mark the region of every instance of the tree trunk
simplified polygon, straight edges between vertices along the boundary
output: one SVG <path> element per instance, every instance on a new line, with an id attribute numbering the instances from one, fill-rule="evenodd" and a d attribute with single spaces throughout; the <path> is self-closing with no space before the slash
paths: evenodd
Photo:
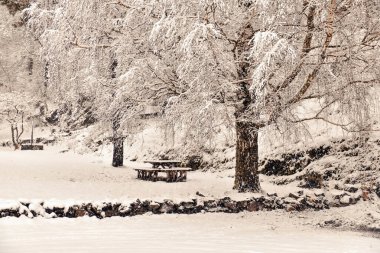
<path id="1" fill-rule="evenodd" d="M 31 146 L 33 146 L 34 138 L 34 125 L 32 120 L 32 124 L 31 139 Z"/>
<path id="2" fill-rule="evenodd" d="M 112 166 L 115 167 L 123 166 L 123 151 L 124 138 L 120 132 L 120 115 L 118 111 L 114 116 L 112 123 L 113 137 L 113 155 Z"/>
<path id="3" fill-rule="evenodd" d="M 257 192 L 261 190 L 258 173 L 258 130 L 252 127 L 252 124 L 245 122 L 241 122 L 237 121 L 236 124 L 237 141 L 236 150 L 236 161 L 234 189 L 238 190 L 240 192 Z"/>
<path id="4" fill-rule="evenodd" d="M 238 86 L 236 92 L 237 101 L 235 114 L 236 120 L 236 132 L 237 138 L 235 176 L 234 188 L 240 192 L 256 192 L 261 191 L 258 174 L 258 129 L 252 123 L 240 120 L 246 117 L 245 113 L 249 110 L 250 106 L 255 103 L 255 96 L 251 94 L 249 89 L 250 85 L 246 80 L 249 80 L 251 76 L 250 69 L 251 67 L 246 53 L 250 51 L 252 39 L 257 30 L 253 29 L 252 25 L 249 21 L 238 31 L 240 37 L 236 44 L 234 55 L 235 61 L 239 62 L 237 70 L 238 76 Z"/>
<path id="5" fill-rule="evenodd" d="M 247 117 L 245 113 L 249 110 L 249 106 L 254 103 L 255 97 L 252 98 L 249 92 L 249 83 L 241 83 L 236 95 L 241 102 L 237 105 L 235 113 L 236 121 L 236 135 L 237 140 L 236 145 L 236 156 L 235 177 L 234 188 L 240 192 L 257 192 L 261 190 L 258 173 L 258 132 L 259 128 L 250 122 L 240 120 Z M 247 76 L 244 67 L 241 76 L 243 78 Z M 249 116 L 253 118 L 253 115 Z"/>
<path id="6" fill-rule="evenodd" d="M 12 123 L 11 128 L 11 132 L 12 142 L 15 149 L 18 149 L 18 146 L 16 142 L 15 135 L 15 129 Z"/>
<path id="7" fill-rule="evenodd" d="M 114 138 L 113 143 L 113 155 L 112 166 L 115 167 L 123 166 L 123 160 L 124 138 L 122 137 L 117 137 L 119 138 Z"/>

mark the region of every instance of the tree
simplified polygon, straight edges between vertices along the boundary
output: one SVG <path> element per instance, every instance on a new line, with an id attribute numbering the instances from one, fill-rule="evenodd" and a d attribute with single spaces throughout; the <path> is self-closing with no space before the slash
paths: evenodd
<path id="1" fill-rule="evenodd" d="M 24 132 L 24 112 L 20 110 L 17 106 L 14 106 L 14 110 L 7 110 L 7 114 L 8 118 L 7 120 L 10 124 L 11 128 L 11 132 L 12 142 L 15 149 L 19 149 L 21 145 L 21 141 L 20 139 L 22 135 Z M 20 126 L 20 132 L 19 129 L 19 124 Z"/>
<path id="2" fill-rule="evenodd" d="M 23 90 L 22 92 L 6 92 L 0 93 L 0 107 L 1 109 L 0 114 L 5 121 L 9 123 L 12 143 L 15 149 L 15 150 L 20 148 L 22 142 L 21 137 L 24 133 L 26 120 L 30 119 L 31 116 L 35 116 L 33 114 L 34 106 L 36 102 L 35 98 Z"/>
<path id="3" fill-rule="evenodd" d="M 112 166 L 123 166 L 123 144 L 126 133 L 125 129 L 132 127 L 139 123 L 135 121 L 130 122 L 127 120 L 136 117 L 137 106 L 136 100 L 130 90 L 129 76 L 133 74 L 132 62 L 137 61 L 136 46 L 131 46 L 138 36 L 122 31 L 125 8 L 118 3 L 88 0 L 84 1 L 71 1 L 65 0 L 55 3 L 46 3 L 42 1 L 38 1 L 25 10 L 28 29 L 41 44 L 41 55 L 45 63 L 44 84 L 47 96 L 61 107 L 61 121 L 67 128 L 82 127 L 88 117 L 94 117 L 95 121 L 99 122 L 102 130 L 110 135 L 114 148 Z"/>
<path id="4" fill-rule="evenodd" d="M 199 105 L 204 105 L 202 110 L 214 110 L 216 106 L 225 105 L 226 109 L 234 106 L 235 125 L 237 138 L 236 147 L 236 170 L 234 188 L 242 192 L 260 190 L 258 175 L 258 135 L 261 130 L 273 126 L 280 130 L 289 124 L 298 129 L 304 121 L 319 120 L 340 126 L 349 131 L 371 130 L 368 120 L 368 87 L 379 83 L 379 60 L 377 56 L 379 52 L 379 4 L 375 1 L 342 1 L 336 0 L 316 1 L 312 0 L 296 1 L 255 1 L 245 0 L 175 1 L 164 1 L 159 7 L 161 11 L 160 18 L 155 24 L 151 36 L 155 50 L 159 52 L 169 50 L 171 55 L 176 57 L 175 73 L 178 77 L 178 82 L 189 85 L 176 98 L 175 107 L 187 108 L 187 111 L 173 109 L 172 113 L 181 112 L 180 117 L 186 118 L 197 113 L 191 110 L 195 103 L 195 111 L 199 111 Z M 308 103 L 317 103 L 317 113 L 304 119 L 297 112 L 297 108 Z M 197 127 L 197 120 L 188 126 Z M 335 112 L 331 118 L 331 113 L 339 109 L 341 115 Z"/>
<path id="5" fill-rule="evenodd" d="M 40 80 L 38 73 L 40 70 L 40 66 L 37 55 L 33 54 L 36 44 L 31 38 L 25 35 L 25 27 L 18 25 L 21 19 L 19 11 L 15 16 L 11 15 L 6 7 L 2 5 L 0 0 L 0 91 L 8 92 L 15 91 L 20 91 L 24 89 L 31 90 L 32 88 L 37 92 L 37 85 Z"/>

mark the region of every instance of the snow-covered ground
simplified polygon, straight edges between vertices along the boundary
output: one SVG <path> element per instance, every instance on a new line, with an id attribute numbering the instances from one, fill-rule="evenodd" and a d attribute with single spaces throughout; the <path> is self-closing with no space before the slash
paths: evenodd
<path id="1" fill-rule="evenodd" d="M 43 151 L 14 151 L 10 148 L 0 149 L 0 199 L 14 200 L 19 199 L 42 199 L 46 200 L 51 199 L 65 200 L 69 199 L 91 201 L 118 200 L 136 198 L 164 199 L 194 198 L 197 191 L 209 197 L 218 197 L 233 196 L 246 197 L 248 194 L 240 194 L 232 190 L 234 170 L 229 170 L 216 173 L 195 171 L 189 172 L 187 182 L 174 183 L 141 181 L 136 178 L 137 174 L 133 167 L 150 166 L 142 163 L 126 162 L 125 167 L 117 168 L 110 166 L 110 156 L 97 156 L 92 154 L 82 155 L 71 152 L 59 153 L 63 149 L 57 146 L 48 147 Z M 262 186 L 265 191 L 275 191 L 285 195 L 300 188 L 290 186 L 282 187 L 271 184 L 262 175 Z"/>
<path id="2" fill-rule="evenodd" d="M 188 177 L 188 181 L 183 183 L 147 182 L 136 179 L 137 173 L 131 167 L 150 166 L 139 163 L 127 163 L 125 167 L 117 168 L 110 166 L 110 157 L 75 154 L 71 152 L 59 153 L 60 148 L 54 147 L 50 149 L 43 151 L 14 151 L 6 149 L 0 152 L 0 190 L 2 199 L 53 199 L 100 200 L 108 200 L 128 198 L 153 198 L 158 197 L 171 198 L 193 196 L 197 191 L 223 195 L 227 191 L 231 191 L 233 179 L 228 177 L 219 177 L 214 173 L 191 172 Z"/>
<path id="3" fill-rule="evenodd" d="M 94 218 L 60 219 L 51 220 L 43 219 L 8 218 L 0 220 L 0 253 L 15 253 L 26 252 L 30 253 L 59 252 L 81 253 L 88 252 L 95 253 L 116 252 L 204 252 L 275 253 L 279 252 L 305 253 L 376 253 L 380 252 L 380 240 L 352 232 L 339 232 L 323 229 L 316 229 L 312 227 L 300 217 L 289 217 L 280 212 L 259 212 L 257 213 L 233 214 L 165 215 L 147 215 L 129 218 L 114 218 L 99 220 Z"/>
<path id="4" fill-rule="evenodd" d="M 101 220 L 87 217 L 74 219 L 14 218 L 0 218 L 0 253 L 25 252 L 37 253 L 52 252 L 159 252 L 310 252 L 380 253 L 380 241 L 378 232 L 365 234 L 347 231 L 353 229 L 380 231 L 380 204 L 377 198 L 367 201 L 361 201 L 356 205 L 319 211 L 287 212 L 283 210 L 276 211 L 233 214 L 161 215 L 146 215 L 124 218 L 109 218 Z M 126 162 L 124 167 L 116 168 L 110 167 L 111 159 L 109 151 L 87 154 L 75 153 L 64 146 L 45 146 L 45 151 L 14 151 L 10 148 L 0 147 L 0 203 L 18 200 L 41 200 L 47 203 L 68 203 L 80 201 L 121 201 L 139 198 L 157 200 L 167 199 L 178 200 L 193 198 L 198 191 L 208 197 L 220 198 L 228 196 L 235 199 L 249 197 L 251 194 L 242 194 L 232 190 L 234 170 L 226 170 L 210 172 L 195 171 L 189 173 L 187 182 L 175 183 L 141 181 L 136 178 L 136 172 L 131 168 L 148 165 L 136 162 Z M 262 188 L 266 192 L 276 192 L 279 196 L 307 189 L 299 188 L 296 182 L 285 185 L 274 185 L 271 177 L 260 175 Z"/>

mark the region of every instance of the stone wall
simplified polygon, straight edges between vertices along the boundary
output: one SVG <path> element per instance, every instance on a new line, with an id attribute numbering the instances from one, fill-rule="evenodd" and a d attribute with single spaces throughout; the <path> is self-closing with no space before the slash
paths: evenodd
<path id="1" fill-rule="evenodd" d="M 64 205 L 55 203 L 43 202 L 12 202 L 5 204 L 0 202 L 0 218 L 7 217 L 16 217 L 25 216 L 31 218 L 37 217 L 54 218 L 64 217 L 71 218 L 83 217 L 84 216 L 96 217 L 100 219 L 115 216 L 123 217 L 141 215 L 148 213 L 157 214 L 168 214 L 172 213 L 179 214 L 212 213 L 237 213 L 245 211 L 251 212 L 258 211 L 269 211 L 279 209 L 283 209 L 287 211 L 320 210 L 332 207 L 341 207 L 356 203 L 362 197 L 352 198 L 348 198 L 344 195 L 332 201 L 328 200 L 323 193 L 305 194 L 301 191 L 296 193 L 292 193 L 285 197 L 279 197 L 275 194 L 268 196 L 261 195 L 242 200 L 234 200 L 228 197 L 217 199 L 200 198 L 177 202 L 170 200 L 157 201 L 149 200 L 141 200 L 137 199 L 128 203 L 118 202 L 76 203 L 68 204 Z"/>

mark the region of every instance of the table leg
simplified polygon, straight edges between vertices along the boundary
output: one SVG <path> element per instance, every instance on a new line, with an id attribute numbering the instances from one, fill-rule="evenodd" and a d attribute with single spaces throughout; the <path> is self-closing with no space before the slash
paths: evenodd
<path id="1" fill-rule="evenodd" d="M 179 171 L 176 171 L 175 174 L 175 182 L 178 182 L 180 180 L 180 176 Z"/>
<path id="2" fill-rule="evenodd" d="M 143 171 L 143 179 L 146 180 L 147 180 L 147 172 L 145 171 Z"/>
<path id="3" fill-rule="evenodd" d="M 178 174 L 179 175 L 177 181 L 182 181 L 183 177 L 183 172 L 181 171 L 179 171 Z"/>

